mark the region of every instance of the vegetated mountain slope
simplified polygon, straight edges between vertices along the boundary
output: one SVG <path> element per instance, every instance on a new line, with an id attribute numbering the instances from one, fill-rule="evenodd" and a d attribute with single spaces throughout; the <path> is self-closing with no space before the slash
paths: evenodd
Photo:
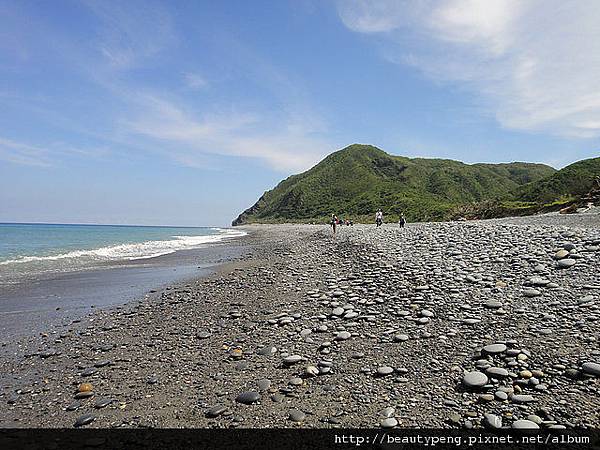
<path id="1" fill-rule="evenodd" d="M 584 195 L 590 191 L 594 182 L 596 177 L 600 177 L 600 157 L 579 161 L 567 166 L 551 175 L 517 188 L 513 197 L 523 201 L 542 203 L 547 203 L 570 197 L 576 197 Z"/>
<path id="2" fill-rule="evenodd" d="M 390 155 L 373 146 L 355 144 L 329 155 L 307 172 L 288 177 L 262 196 L 255 205 L 245 211 L 234 221 L 234 225 L 255 222 L 323 221 L 333 213 L 341 217 L 356 220 L 369 220 L 377 209 L 382 208 L 388 219 L 395 219 L 402 211 L 410 221 L 444 219 L 458 205 L 490 199 L 510 199 L 512 192 L 524 184 L 544 178 L 554 173 L 555 169 L 542 164 L 517 163 L 499 164 L 466 164 L 457 161 L 441 159 L 409 158 Z"/>

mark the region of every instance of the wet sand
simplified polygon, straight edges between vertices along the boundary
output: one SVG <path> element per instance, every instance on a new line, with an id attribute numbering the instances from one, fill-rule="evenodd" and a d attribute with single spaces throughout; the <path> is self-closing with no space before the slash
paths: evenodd
<path id="1" fill-rule="evenodd" d="M 217 265 L 241 257 L 249 249 L 230 240 L 225 242 L 205 246 L 197 249 L 183 250 L 153 258 L 115 262 L 108 267 L 61 273 L 51 273 L 24 280 L 17 284 L 3 286 L 0 292 L 0 342 L 6 343 L 18 337 L 30 336 L 69 324 L 73 320 L 89 313 L 91 309 L 121 305 L 133 300 L 141 298 L 151 291 L 163 288 L 170 284 L 204 276 L 212 272 Z"/>

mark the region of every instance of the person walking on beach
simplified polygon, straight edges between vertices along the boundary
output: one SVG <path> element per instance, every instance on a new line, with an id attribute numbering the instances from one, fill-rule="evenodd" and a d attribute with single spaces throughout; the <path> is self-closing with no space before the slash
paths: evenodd
<path id="1" fill-rule="evenodd" d="M 382 225 L 383 221 L 383 214 L 381 209 L 379 209 L 376 214 L 376 227 L 378 227 Z"/>
<path id="2" fill-rule="evenodd" d="M 338 219 L 336 215 L 334 214 L 331 215 L 331 220 L 330 224 L 332 227 L 333 233 L 335 236 L 336 232 L 336 228 L 338 221 Z"/>
<path id="3" fill-rule="evenodd" d="M 400 218 L 399 223 L 400 228 L 404 228 L 406 223 L 406 220 L 404 214 L 401 214 Z"/>

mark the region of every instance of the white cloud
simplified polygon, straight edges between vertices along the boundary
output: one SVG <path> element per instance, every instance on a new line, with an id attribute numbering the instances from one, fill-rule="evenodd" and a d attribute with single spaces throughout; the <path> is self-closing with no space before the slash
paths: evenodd
<path id="1" fill-rule="evenodd" d="M 111 152 L 109 148 L 105 146 L 97 147 L 89 147 L 73 146 L 67 143 L 58 141 L 52 142 L 42 145 L 27 143 L 6 138 L 0 136 L 0 159 L 11 163 L 30 166 L 45 167 L 59 166 L 63 157 L 103 158 Z"/>
<path id="2" fill-rule="evenodd" d="M 52 165 L 48 153 L 47 149 L 0 137 L 0 159 L 17 164 L 33 166 L 46 167 Z"/>
<path id="3" fill-rule="evenodd" d="M 600 3 L 578 0 L 567 2 L 555 0 L 423 0 L 418 2 L 364 1 L 357 2 L 339 1 L 338 9 L 341 20 L 350 30 L 384 37 L 382 50 L 385 57 L 392 61 L 417 67 L 435 80 L 462 83 L 478 94 L 503 127 L 573 137 L 591 138 L 600 136 Z"/>
<path id="4" fill-rule="evenodd" d="M 127 2 L 84 0 L 90 20 L 85 39 L 75 38 L 70 29 L 59 28 L 44 17 L 39 17 L 33 29 L 27 25 L 35 15 L 28 10 L 21 21 L 22 36 L 35 60 L 51 55 L 71 77 L 80 76 L 85 85 L 84 93 L 95 95 L 101 100 L 90 116 L 80 115 L 80 97 L 54 99 L 52 94 L 39 99 L 29 92 L 9 101 L 21 108 L 26 108 L 54 128 L 65 142 L 42 141 L 47 148 L 37 153 L 3 145 L 0 158 L 24 164 L 59 164 L 64 157 L 102 157 L 107 154 L 146 153 L 193 167 L 204 167 L 217 160 L 213 155 L 220 155 L 258 159 L 284 173 L 306 169 L 335 146 L 324 138 L 327 128 L 299 79 L 225 30 L 217 37 L 213 36 L 220 53 L 224 55 L 223 67 L 203 66 L 195 59 L 198 48 L 203 42 L 200 36 L 179 34 L 186 30 L 177 25 L 178 16 L 169 5 L 136 1 Z M 145 78 L 141 69 L 153 69 L 166 66 L 180 80 Z M 218 85 L 211 85 L 210 95 L 201 97 L 189 95 L 189 90 L 206 89 L 211 79 L 219 79 Z M 248 95 L 234 95 L 227 89 L 231 86 L 248 89 Z M 15 96 L 12 92 L 0 92 L 0 100 Z M 194 67 L 176 61 L 197 61 Z M 76 150 L 82 141 L 90 149 Z M 88 91 L 90 80 L 97 89 Z M 73 91 L 80 89 L 74 82 Z"/>
<path id="5" fill-rule="evenodd" d="M 184 79 L 186 84 L 188 88 L 195 90 L 203 89 L 208 86 L 208 82 L 206 80 L 202 75 L 195 73 L 188 72 L 184 74 Z"/>
<path id="6" fill-rule="evenodd" d="M 338 9 L 340 17 L 346 26 L 354 31 L 365 33 L 374 33 L 389 32 L 394 30 L 406 23 L 408 18 L 412 15 L 410 8 L 410 3 L 405 1 L 385 0 L 376 1 L 368 0 L 360 0 L 356 1 L 346 0 L 339 0 L 338 5 Z"/>
<path id="7" fill-rule="evenodd" d="M 171 20 L 171 16 L 161 4 L 133 1 L 127 2 L 88 0 L 85 3 L 100 21 L 99 36 L 97 48 L 112 69 L 127 69 L 141 65 L 146 60 L 154 57 L 176 41 Z"/>
<path id="8" fill-rule="evenodd" d="M 235 111 L 206 113 L 201 114 L 185 110 L 182 103 L 153 94 L 135 94 L 130 94 L 131 101 L 138 106 L 133 118 L 124 119 L 121 124 L 126 133 L 148 138 L 168 146 L 168 155 L 182 164 L 195 167 L 203 167 L 207 154 L 256 158 L 266 161 L 271 167 L 281 171 L 301 171 L 310 167 L 326 154 L 331 147 L 330 143 L 319 137 L 313 132 L 315 124 L 310 121 L 300 125 L 298 118 L 288 119 L 284 118 L 282 126 L 278 126 L 272 121 L 255 113 L 242 113 Z"/>

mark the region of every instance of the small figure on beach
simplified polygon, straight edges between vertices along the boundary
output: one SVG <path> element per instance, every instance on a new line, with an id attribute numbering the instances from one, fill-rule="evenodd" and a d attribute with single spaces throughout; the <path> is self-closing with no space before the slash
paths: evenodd
<path id="1" fill-rule="evenodd" d="M 338 223 L 338 219 L 336 215 L 332 213 L 331 218 L 330 224 L 332 227 L 333 232 L 334 236 L 336 232 L 336 227 Z"/>
<path id="2" fill-rule="evenodd" d="M 401 214 L 399 221 L 399 224 L 400 228 L 404 228 L 405 227 L 406 221 L 404 214 Z"/>
<path id="3" fill-rule="evenodd" d="M 376 221 L 376 226 L 378 227 L 382 225 L 383 221 L 383 214 L 381 209 L 379 209 L 376 213 L 376 217 L 375 215 Z"/>

